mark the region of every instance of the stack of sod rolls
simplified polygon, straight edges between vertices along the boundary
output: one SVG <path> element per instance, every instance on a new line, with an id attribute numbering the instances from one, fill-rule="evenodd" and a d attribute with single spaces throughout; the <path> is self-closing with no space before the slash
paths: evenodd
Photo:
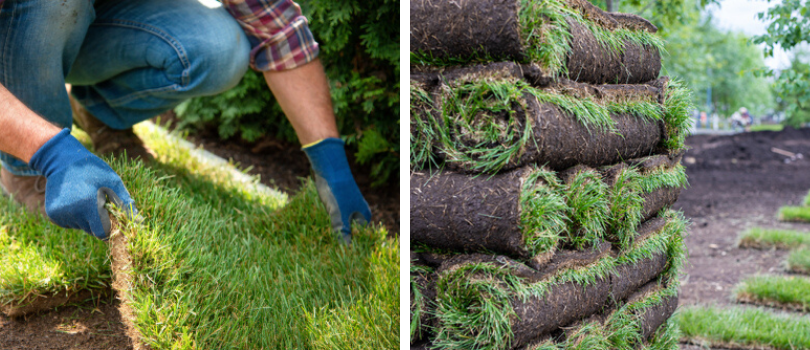
<path id="1" fill-rule="evenodd" d="M 687 182 L 681 161 L 688 124 L 689 92 L 681 84 L 660 76 L 662 41 L 655 36 L 656 27 L 640 17 L 604 12 L 583 0 L 485 0 L 443 1 L 411 0 L 411 175 L 410 179 L 411 245 L 411 343 L 413 348 L 442 349 L 677 349 L 677 329 L 667 321 L 677 306 L 678 275 L 685 256 L 683 240 L 687 220 L 670 208 Z"/>

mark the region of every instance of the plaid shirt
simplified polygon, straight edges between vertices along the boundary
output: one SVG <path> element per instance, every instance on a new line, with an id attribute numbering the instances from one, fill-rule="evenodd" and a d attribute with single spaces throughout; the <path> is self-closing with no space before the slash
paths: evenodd
<path id="1" fill-rule="evenodd" d="M 290 69 L 314 60 L 319 52 L 319 47 L 307 25 L 307 20 L 302 14 L 299 5 L 291 0 L 220 0 L 224 6 L 232 16 L 236 19 L 247 35 L 252 46 L 250 63 L 252 68 L 261 71 L 274 71 Z"/>
<path id="2" fill-rule="evenodd" d="M 250 54 L 250 64 L 253 69 L 261 71 L 276 71 L 290 69 L 302 65 L 315 59 L 319 52 L 319 47 L 307 25 L 307 20 L 302 14 L 298 4 L 291 0 L 220 0 L 229 13 L 236 19 L 247 35 L 252 47 Z M 1 7 L 5 0 L 0 0 Z"/>

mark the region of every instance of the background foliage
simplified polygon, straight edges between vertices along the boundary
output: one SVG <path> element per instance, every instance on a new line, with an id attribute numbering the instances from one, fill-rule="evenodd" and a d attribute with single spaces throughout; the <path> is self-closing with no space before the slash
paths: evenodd
<path id="1" fill-rule="evenodd" d="M 773 56 L 774 49 L 777 45 L 787 50 L 799 47 L 803 44 L 810 43 L 810 0 L 782 0 L 766 12 L 759 14 L 759 19 L 770 23 L 767 29 L 767 34 L 754 38 L 754 42 L 764 44 L 766 55 Z M 797 126 L 810 121 L 810 55 L 805 51 L 800 51 L 795 54 L 791 63 L 791 67 L 780 72 L 769 72 L 769 76 L 776 76 L 774 88 L 780 98 L 787 117 L 786 123 L 793 126 Z"/>
<path id="2" fill-rule="evenodd" d="M 339 131 L 346 142 L 348 151 L 355 154 L 358 163 L 371 165 L 371 175 L 375 185 L 398 180 L 399 152 L 399 2 L 395 0 L 373 0 L 369 1 L 347 0 L 299 0 L 298 2 L 309 21 L 310 28 L 320 45 L 320 57 L 330 81 Z M 297 137 L 266 85 L 262 75 L 250 70 L 236 88 L 216 96 L 195 98 L 184 103 L 176 109 L 180 127 L 188 129 L 216 127 L 222 140 L 237 137 L 252 142 L 266 135 L 274 136 L 287 141 L 297 142 Z"/>

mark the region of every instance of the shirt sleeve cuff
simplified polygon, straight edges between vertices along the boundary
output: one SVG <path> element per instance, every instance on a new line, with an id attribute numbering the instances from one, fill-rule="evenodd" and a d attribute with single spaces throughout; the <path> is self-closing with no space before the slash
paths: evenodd
<path id="1" fill-rule="evenodd" d="M 299 16 L 292 21 L 280 31 L 271 37 L 261 42 L 251 50 L 251 60 L 250 64 L 253 69 L 260 71 L 278 71 L 291 69 L 305 64 L 317 58 L 319 53 L 319 45 L 315 40 L 307 24 L 307 19 L 303 16 Z"/>

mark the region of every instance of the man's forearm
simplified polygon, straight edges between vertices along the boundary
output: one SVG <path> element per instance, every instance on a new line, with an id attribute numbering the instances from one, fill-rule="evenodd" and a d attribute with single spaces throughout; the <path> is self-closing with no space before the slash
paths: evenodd
<path id="1" fill-rule="evenodd" d="M 28 163 L 34 153 L 47 141 L 57 134 L 61 129 L 45 120 L 29 109 L 6 89 L 0 84 L 0 151 L 8 153 Z"/>
<path id="2" fill-rule="evenodd" d="M 268 85 L 297 134 L 300 142 L 304 145 L 327 138 L 339 136 L 334 115 L 328 82 L 320 61 L 317 59 L 302 66 L 293 69 L 282 71 L 269 71 L 264 73 L 265 79 Z"/>

